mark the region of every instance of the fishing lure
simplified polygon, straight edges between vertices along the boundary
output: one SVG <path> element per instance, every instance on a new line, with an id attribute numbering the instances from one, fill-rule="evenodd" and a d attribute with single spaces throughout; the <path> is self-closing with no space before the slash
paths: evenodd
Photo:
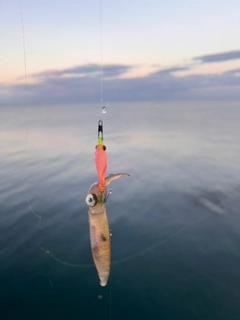
<path id="1" fill-rule="evenodd" d="M 100 193 L 100 197 L 99 199 L 102 203 L 105 202 L 104 189 L 105 191 L 105 177 L 107 166 L 107 160 L 106 147 L 103 143 L 103 124 L 102 120 L 99 120 L 98 125 L 98 143 L 95 148 L 96 148 L 95 153 L 95 162 L 98 178 L 98 186 Z"/>
<path id="2" fill-rule="evenodd" d="M 110 270 L 110 234 L 108 222 L 105 205 L 102 201 L 102 193 L 106 200 L 106 187 L 114 180 L 123 176 L 130 176 L 125 173 L 120 173 L 118 174 L 111 174 L 107 176 L 104 182 L 105 186 L 103 193 L 99 190 L 99 186 L 97 182 L 91 185 L 86 198 L 86 202 L 89 208 L 88 213 L 89 219 L 90 237 L 90 241 L 93 259 L 97 270 L 100 281 L 100 286 L 106 286 L 108 281 Z"/>

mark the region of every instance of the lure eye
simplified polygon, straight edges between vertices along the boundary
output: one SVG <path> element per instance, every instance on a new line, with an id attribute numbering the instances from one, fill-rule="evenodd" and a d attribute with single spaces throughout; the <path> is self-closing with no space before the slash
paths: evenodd
<path id="1" fill-rule="evenodd" d="M 86 201 L 87 205 L 92 207 L 96 204 L 96 200 L 93 194 L 90 194 L 86 197 Z"/>

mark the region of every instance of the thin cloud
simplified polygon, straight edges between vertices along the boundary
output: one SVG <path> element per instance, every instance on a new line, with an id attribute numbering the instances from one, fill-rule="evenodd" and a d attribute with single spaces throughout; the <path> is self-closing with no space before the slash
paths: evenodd
<path id="1" fill-rule="evenodd" d="M 187 75 L 179 77 L 175 73 L 179 71 L 188 70 L 189 66 L 176 67 L 161 69 L 145 76 L 128 78 L 118 77 L 134 66 L 117 64 L 104 66 L 104 79 L 103 83 L 104 97 L 111 101 L 131 101 L 154 100 L 188 99 L 225 98 L 231 98 L 240 99 L 240 82 L 239 69 L 230 70 L 221 74 L 203 74 Z M 61 70 L 39 73 L 34 82 L 27 84 L 17 83 L 10 86 L 0 85 L 1 94 L 0 99 L 0 103 L 24 103 L 27 97 L 28 103 L 69 103 L 83 101 L 99 101 L 100 97 L 100 65 L 94 64 L 85 65 Z"/>
<path id="2" fill-rule="evenodd" d="M 231 70 L 225 72 L 225 74 L 229 74 L 238 75 L 240 74 L 240 67 L 239 69 L 235 69 Z"/>
<path id="3" fill-rule="evenodd" d="M 157 71 L 152 74 L 151 75 L 151 76 L 154 75 L 156 76 L 165 74 L 166 75 L 170 75 L 176 72 L 189 70 L 192 67 L 188 66 L 183 66 L 185 67 L 175 67 L 162 69 Z"/>
<path id="4" fill-rule="evenodd" d="M 101 73 L 101 66 L 97 64 L 87 64 L 87 65 L 72 67 L 74 68 L 69 68 L 61 70 L 49 70 L 37 73 L 30 76 L 30 77 L 37 78 L 44 78 L 55 77 L 53 78 L 77 76 L 82 77 L 99 77 Z M 126 65 L 117 64 L 114 64 L 110 65 L 105 65 L 103 71 L 103 76 L 106 77 L 116 77 L 120 76 L 128 71 L 132 68 L 132 66 Z"/>
<path id="5" fill-rule="evenodd" d="M 196 60 L 201 62 L 202 63 L 209 63 L 226 61 L 231 60 L 240 59 L 240 50 L 236 51 L 232 51 L 221 53 L 206 55 L 193 58 L 193 60 Z"/>

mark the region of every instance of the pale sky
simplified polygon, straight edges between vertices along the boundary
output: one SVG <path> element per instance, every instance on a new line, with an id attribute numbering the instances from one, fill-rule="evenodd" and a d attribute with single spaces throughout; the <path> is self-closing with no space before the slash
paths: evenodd
<path id="1" fill-rule="evenodd" d="M 199 88 L 199 84 L 211 81 L 211 77 L 215 82 L 209 84 L 217 99 L 218 92 L 223 95 L 224 90 L 234 98 L 240 98 L 240 78 L 238 70 L 240 66 L 240 0 L 199 1 L 179 0 L 172 1 L 150 0 L 102 0 L 102 49 L 103 71 L 110 65 L 112 70 L 116 64 L 117 73 L 108 78 L 105 84 L 109 91 L 118 86 L 119 91 L 126 95 L 125 86 L 131 85 L 133 96 L 146 85 L 146 89 L 155 78 L 154 86 L 164 91 L 163 81 L 167 87 L 168 95 L 163 94 L 163 98 L 178 98 L 176 86 L 182 87 L 183 80 L 185 93 L 181 91 L 181 98 L 193 98 L 198 96 L 191 96 L 197 87 L 202 92 L 210 92 L 205 87 Z M 84 91 L 92 84 L 88 97 L 83 93 L 83 100 L 96 99 L 95 86 L 99 80 L 98 66 L 101 62 L 100 29 L 100 0 L 61 0 L 43 0 L 39 1 L 25 0 L 0 0 L 0 17 L 1 21 L 0 36 L 0 103 L 20 98 L 23 94 L 24 72 L 24 63 L 23 32 L 21 21 L 21 6 L 23 19 L 28 83 L 28 94 L 37 100 L 53 86 L 56 91 L 64 85 L 65 98 L 71 94 L 78 100 L 82 97 L 79 93 L 75 95 L 74 86 L 77 91 L 78 83 Z M 86 70 L 80 74 L 78 68 L 96 65 L 94 74 Z M 188 89 L 187 84 L 194 76 L 196 88 Z M 147 90 L 141 99 L 146 99 L 156 93 Z M 157 72 L 165 69 L 170 70 L 166 80 L 166 73 Z M 126 67 L 123 71 L 119 71 L 120 66 Z M 112 94 L 114 99 L 118 99 L 116 94 Z M 232 71 L 231 78 L 227 71 Z M 156 99 L 162 99 L 157 94 Z M 161 78 L 156 79 L 156 74 Z M 54 93 L 51 98 L 54 101 Z"/>

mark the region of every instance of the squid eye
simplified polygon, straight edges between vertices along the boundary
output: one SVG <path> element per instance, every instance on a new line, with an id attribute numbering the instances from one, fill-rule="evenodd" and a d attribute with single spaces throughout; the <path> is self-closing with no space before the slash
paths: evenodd
<path id="1" fill-rule="evenodd" d="M 90 194 L 86 197 L 86 201 L 87 205 L 93 207 L 96 203 L 96 199 L 94 195 L 92 194 Z"/>

